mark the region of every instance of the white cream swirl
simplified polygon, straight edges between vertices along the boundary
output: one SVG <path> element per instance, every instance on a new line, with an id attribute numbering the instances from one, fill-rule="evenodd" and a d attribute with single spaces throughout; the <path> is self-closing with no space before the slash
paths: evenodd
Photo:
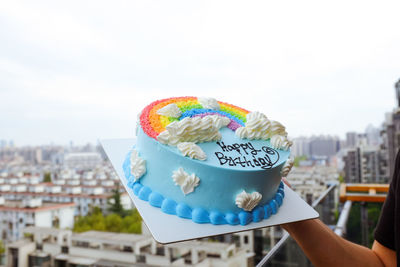
<path id="1" fill-rule="evenodd" d="M 217 115 L 208 115 L 210 116 L 205 116 L 211 118 L 212 122 L 214 125 L 218 130 L 222 128 L 222 127 L 226 127 L 230 123 L 230 119 L 226 117 Z"/>
<path id="2" fill-rule="evenodd" d="M 226 126 L 230 123 L 230 119 L 217 115 L 210 115 L 202 118 L 200 117 L 187 117 L 179 121 L 175 121 L 166 126 L 166 130 L 160 133 L 157 138 L 161 143 L 170 145 L 171 146 L 175 146 L 179 143 L 184 142 L 191 142 L 198 143 L 203 142 L 216 141 L 221 140 L 221 135 L 219 131 L 220 128 Z"/>
<path id="3" fill-rule="evenodd" d="M 135 131 L 136 137 L 138 135 L 138 131 L 140 126 L 140 121 L 141 111 L 137 116 L 136 126 Z"/>
<path id="4" fill-rule="evenodd" d="M 172 178 L 175 183 L 175 185 L 181 185 L 183 184 L 185 180 L 188 175 L 183 169 L 181 166 L 178 170 L 174 171 L 173 172 Z"/>
<path id="5" fill-rule="evenodd" d="M 236 196 L 235 203 L 238 207 L 243 209 L 247 211 L 252 211 L 258 204 L 262 198 L 262 195 L 259 193 L 258 192 L 248 193 L 244 190 Z"/>
<path id="6" fill-rule="evenodd" d="M 287 136 L 287 133 L 285 128 L 282 124 L 277 121 L 271 121 L 270 136 L 277 135 Z"/>
<path id="7" fill-rule="evenodd" d="M 203 107 L 203 108 L 208 109 L 216 110 L 220 110 L 220 106 L 217 101 L 216 99 L 212 98 L 203 97 L 199 97 L 197 98 L 199 102 Z"/>
<path id="8" fill-rule="evenodd" d="M 287 137 L 288 136 L 278 135 L 273 135 L 270 140 L 270 143 L 273 148 L 277 149 L 288 150 L 292 144 L 292 141 L 289 141 Z"/>
<path id="9" fill-rule="evenodd" d="M 242 139 L 248 139 L 252 140 L 257 139 L 267 140 L 270 136 L 270 130 L 271 124 L 269 120 L 265 115 L 261 113 L 256 111 L 257 112 L 252 112 L 248 114 L 247 113 L 245 127 L 240 127 L 235 131 L 236 135 Z"/>
<path id="10" fill-rule="evenodd" d="M 289 158 L 285 163 L 281 170 L 281 176 L 283 177 L 287 177 L 287 176 L 292 168 L 294 164 L 294 162 L 293 158 Z"/>
<path id="11" fill-rule="evenodd" d="M 184 156 L 188 156 L 193 159 L 204 160 L 208 159 L 207 158 L 206 154 L 201 148 L 201 147 L 192 142 L 181 142 L 183 143 L 178 143 L 177 147 Z"/>
<path id="12" fill-rule="evenodd" d="M 246 118 L 246 127 L 247 127 L 254 130 L 263 131 L 268 131 L 270 126 L 270 122 L 266 115 L 263 114 L 263 113 L 256 111 L 257 112 L 252 112 L 247 115 Z"/>
<path id="13" fill-rule="evenodd" d="M 252 112 L 246 115 L 246 122 L 244 127 L 240 127 L 236 129 L 235 133 L 238 137 L 242 139 L 257 140 L 266 140 L 270 139 L 271 145 L 273 148 L 288 150 L 293 143 L 287 139 L 287 133 L 284 126 L 280 123 L 276 121 L 271 121 L 263 114 L 259 112 Z"/>
<path id="14" fill-rule="evenodd" d="M 176 104 L 172 103 L 170 104 L 169 104 L 160 109 L 157 110 L 157 114 L 160 115 L 176 118 L 178 118 L 180 117 L 182 113 L 178 106 Z"/>
<path id="15" fill-rule="evenodd" d="M 135 181 L 141 178 L 146 172 L 146 162 L 144 159 L 140 158 L 137 151 L 133 149 L 131 153 L 130 161 L 131 173 L 134 177 L 134 179 Z"/>
<path id="16" fill-rule="evenodd" d="M 172 178 L 176 185 L 180 186 L 182 192 L 186 195 L 194 191 L 195 187 L 199 186 L 200 179 L 193 173 L 190 175 L 184 171 L 184 170 L 181 166 L 179 169 L 173 172 Z"/>
<path id="17" fill-rule="evenodd" d="M 185 182 L 181 185 L 181 189 L 184 194 L 186 195 L 194 191 L 195 187 L 197 187 L 199 184 L 200 180 L 194 173 L 192 174 L 186 178 Z"/>

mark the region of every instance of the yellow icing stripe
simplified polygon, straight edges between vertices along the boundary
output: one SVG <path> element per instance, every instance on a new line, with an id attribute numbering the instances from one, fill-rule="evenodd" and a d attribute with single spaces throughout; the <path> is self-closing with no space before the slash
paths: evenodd
<path id="1" fill-rule="evenodd" d="M 182 101 L 178 101 L 174 103 L 180 108 L 184 108 L 182 107 L 193 105 L 199 104 L 198 100 L 186 100 Z"/>
<path id="2" fill-rule="evenodd" d="M 169 118 L 166 116 L 160 116 L 160 121 L 161 125 L 165 128 L 170 122 Z"/>

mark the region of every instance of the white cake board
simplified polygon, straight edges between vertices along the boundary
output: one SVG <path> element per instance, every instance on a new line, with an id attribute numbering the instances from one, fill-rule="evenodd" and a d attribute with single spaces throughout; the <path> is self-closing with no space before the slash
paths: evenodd
<path id="1" fill-rule="evenodd" d="M 256 223 L 253 222 L 245 226 L 237 225 L 236 226 L 226 225 L 198 224 L 189 219 L 184 219 L 174 215 L 169 215 L 162 212 L 160 208 L 153 207 L 146 201 L 140 200 L 127 185 L 122 166 L 126 156 L 129 151 L 135 143 L 135 139 L 109 139 L 100 141 L 107 155 L 125 188 L 149 230 L 157 242 L 164 244 L 218 235 L 244 231 L 298 221 L 316 218 L 320 215 L 285 184 L 285 194 L 284 201 L 277 214 L 273 215 L 269 218 Z"/>

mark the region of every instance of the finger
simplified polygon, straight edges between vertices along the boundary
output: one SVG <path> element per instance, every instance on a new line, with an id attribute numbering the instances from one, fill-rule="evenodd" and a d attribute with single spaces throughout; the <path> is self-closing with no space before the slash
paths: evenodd
<path id="1" fill-rule="evenodd" d="M 288 186 L 291 188 L 291 185 L 290 184 L 285 177 L 282 177 L 282 181 Z"/>

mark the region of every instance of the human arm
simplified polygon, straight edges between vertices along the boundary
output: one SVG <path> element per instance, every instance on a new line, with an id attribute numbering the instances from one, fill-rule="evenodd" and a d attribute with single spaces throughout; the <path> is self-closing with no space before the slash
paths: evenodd
<path id="1" fill-rule="evenodd" d="M 386 242 L 387 245 L 385 246 L 375 240 L 371 249 L 352 243 L 337 235 L 328 227 L 318 219 L 307 220 L 281 225 L 295 240 L 307 256 L 315 266 L 382 266 L 387 267 L 392 266 L 396 266 L 396 252 L 392 249 L 388 248 L 389 244 L 384 237 L 393 236 L 393 225 L 390 225 L 390 219 L 393 208 L 393 198 L 395 185 L 394 183 L 397 179 L 396 175 L 389 191 L 388 201 L 385 202 L 377 229 L 375 233 L 375 238 L 382 242 Z M 281 179 L 290 187 L 290 185 L 286 178 Z M 397 162 L 400 164 L 399 156 Z"/>
<path id="2" fill-rule="evenodd" d="M 346 240 L 336 234 L 322 222 L 318 219 L 314 219 L 282 225 L 282 226 L 296 241 L 307 256 L 315 266 L 322 266 L 326 267 L 333 266 L 381 266 L 383 267 L 396 266 L 396 255 L 394 251 L 382 245 L 375 241 L 371 249 L 361 246 Z"/>

